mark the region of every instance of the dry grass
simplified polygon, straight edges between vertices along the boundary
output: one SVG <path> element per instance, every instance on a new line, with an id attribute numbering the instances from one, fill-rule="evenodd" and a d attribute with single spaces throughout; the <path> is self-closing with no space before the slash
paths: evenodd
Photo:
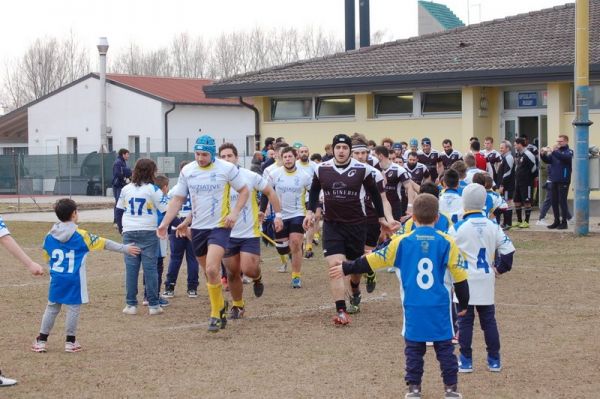
<path id="1" fill-rule="evenodd" d="M 143 313 L 133 317 L 120 314 L 124 303 L 124 268 L 121 256 L 109 252 L 95 253 L 90 256 L 88 272 L 91 303 L 83 307 L 78 338 L 86 350 L 76 355 L 62 352 L 64 315 L 60 316 L 50 338 L 48 354 L 37 354 L 29 351 L 30 343 L 37 334 L 47 296 L 47 277 L 37 280 L 29 276 L 1 251 L 0 284 L 2 291 L 0 337 L 1 366 L 5 373 L 20 380 L 17 386 L 0 390 L 0 397 L 29 398 L 195 397 L 212 398 L 235 397 L 248 398 L 396 398 L 404 395 L 403 371 L 404 363 L 398 284 L 393 275 L 380 272 L 378 287 L 373 294 L 364 294 L 365 303 L 349 328 L 335 328 L 331 323 L 332 310 L 324 266 L 321 256 L 304 263 L 304 289 L 289 289 L 289 275 L 275 272 L 277 257 L 272 249 L 266 249 L 263 267 L 266 284 L 265 296 L 255 299 L 248 285 L 246 320 L 230 322 L 225 330 L 213 335 L 205 331 L 208 303 L 205 287 L 201 285 L 199 298 L 190 299 L 185 296 L 185 273 L 181 277 L 172 304 L 163 315 L 154 318 Z M 474 353 L 475 373 L 459 376 L 460 389 L 467 398 L 595 398 L 600 388 L 599 332 L 600 328 L 600 270 L 597 259 L 600 235 L 578 240 L 564 234 L 514 232 L 512 236 L 518 249 L 514 270 L 497 281 L 497 316 L 501 333 L 504 370 L 496 375 L 485 370 L 485 347 L 480 329 L 475 332 Z M 41 260 L 39 245 L 50 224 L 12 222 L 9 226 L 15 236 L 37 260 Z M 423 397 L 441 397 L 441 379 L 434 353 L 427 353 Z M 117 239 L 110 224 L 87 224 L 80 227 Z"/>

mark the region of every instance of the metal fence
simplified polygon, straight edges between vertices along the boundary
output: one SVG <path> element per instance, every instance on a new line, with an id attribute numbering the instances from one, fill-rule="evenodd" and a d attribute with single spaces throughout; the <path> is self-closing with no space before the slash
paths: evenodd
<path id="1" fill-rule="evenodd" d="M 82 154 L 62 153 L 58 149 L 55 155 L 28 155 L 15 152 L 8 155 L 0 155 L 0 194 L 6 194 L 31 196 L 38 195 L 110 195 L 112 188 L 112 172 L 113 164 L 117 156 L 116 152 L 102 154 L 95 152 Z M 175 183 L 179 173 L 179 166 L 182 161 L 194 161 L 194 154 L 190 152 L 155 153 L 130 153 L 130 157 L 127 163 L 132 169 L 139 158 L 151 158 L 157 163 L 158 173 L 167 175 L 171 181 L 171 186 Z M 239 160 L 241 166 L 250 166 L 251 158 L 242 153 Z"/>

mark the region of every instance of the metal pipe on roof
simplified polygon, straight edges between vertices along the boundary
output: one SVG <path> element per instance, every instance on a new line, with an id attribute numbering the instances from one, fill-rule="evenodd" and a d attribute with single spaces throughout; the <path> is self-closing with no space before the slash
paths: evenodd
<path id="1" fill-rule="evenodd" d="M 360 47 L 370 47 L 370 9 L 369 0 L 359 0 L 359 7 L 360 41 Z"/>
<path id="2" fill-rule="evenodd" d="M 355 0 L 345 0 L 345 51 L 353 50 L 356 48 L 355 37 Z"/>
<path id="3" fill-rule="evenodd" d="M 255 140 L 255 148 L 256 150 L 260 150 L 261 143 L 260 126 L 260 118 L 258 109 L 253 105 L 248 103 L 244 102 L 242 97 L 240 95 L 239 99 L 240 103 L 247 108 L 251 109 L 254 112 L 255 116 L 255 134 L 254 132 Z"/>
<path id="4" fill-rule="evenodd" d="M 165 156 L 169 155 L 168 154 L 168 114 L 173 111 L 176 107 L 176 103 L 172 103 L 172 108 L 167 111 L 164 116 L 164 148 Z"/>

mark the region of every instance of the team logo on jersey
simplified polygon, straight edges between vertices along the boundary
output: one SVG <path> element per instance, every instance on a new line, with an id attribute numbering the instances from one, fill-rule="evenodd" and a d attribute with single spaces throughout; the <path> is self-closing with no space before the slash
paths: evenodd
<path id="1" fill-rule="evenodd" d="M 332 188 L 334 190 L 339 190 L 347 188 L 347 186 L 344 182 L 340 182 L 338 181 L 333 183 Z"/>
<path id="2" fill-rule="evenodd" d="M 387 253 L 389 249 L 389 245 L 387 245 L 374 252 L 377 255 L 381 257 L 384 261 L 387 260 Z"/>
<path id="3" fill-rule="evenodd" d="M 354 169 L 352 170 L 350 170 L 348 174 L 348 177 L 352 177 L 356 174 L 356 170 Z"/>
<path id="4" fill-rule="evenodd" d="M 90 233 L 88 233 L 88 237 L 90 241 L 90 246 L 93 247 L 98 240 L 99 238 L 98 236 Z"/>

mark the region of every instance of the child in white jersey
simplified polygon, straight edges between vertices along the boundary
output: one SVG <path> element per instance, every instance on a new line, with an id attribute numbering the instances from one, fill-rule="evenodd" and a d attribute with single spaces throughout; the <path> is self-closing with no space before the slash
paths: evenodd
<path id="1" fill-rule="evenodd" d="M 125 254 L 126 276 L 126 306 L 123 310 L 124 314 L 133 315 L 137 314 L 137 307 L 138 279 L 140 264 L 143 268 L 143 272 L 149 306 L 149 315 L 157 315 L 163 311 L 159 304 L 157 264 L 157 257 L 159 245 L 159 240 L 156 235 L 158 216 L 158 212 L 164 213 L 166 209 L 166 200 L 161 190 L 154 183 L 156 171 L 156 164 L 150 159 L 141 158 L 136 162 L 130 183 L 123 188 L 117 206 L 118 210 L 117 221 L 123 232 L 123 244 L 129 244 L 134 243 L 142 249 L 141 254 L 134 256 Z"/>

